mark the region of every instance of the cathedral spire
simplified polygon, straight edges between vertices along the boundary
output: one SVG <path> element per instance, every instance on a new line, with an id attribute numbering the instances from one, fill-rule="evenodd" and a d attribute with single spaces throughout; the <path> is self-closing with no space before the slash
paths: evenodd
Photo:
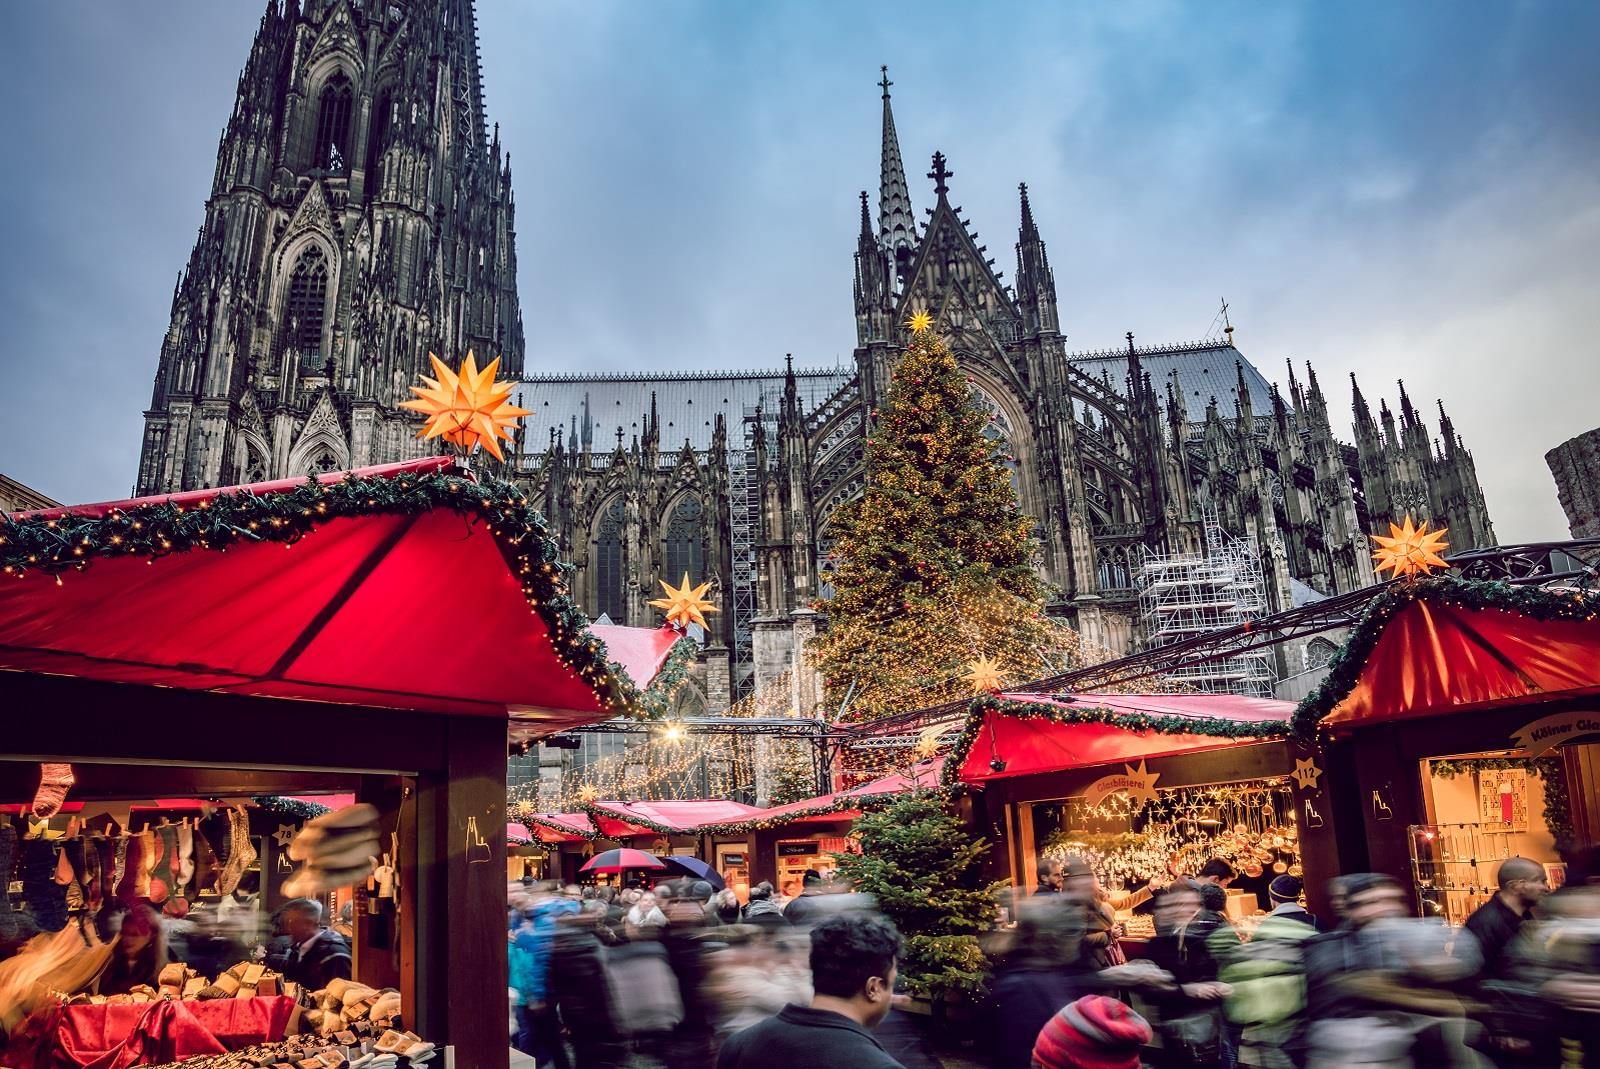
<path id="1" fill-rule="evenodd" d="M 1034 221 L 1025 182 L 1019 186 L 1021 205 L 1021 219 L 1017 247 L 1017 275 L 1016 294 L 1018 306 L 1023 316 L 1025 330 L 1031 332 L 1058 332 L 1059 328 L 1054 282 L 1043 242 Z"/>
<path id="2" fill-rule="evenodd" d="M 915 221 L 891 106 L 889 88 L 893 83 L 887 78 L 887 67 L 883 65 L 881 85 L 883 103 L 879 214 L 879 241 L 883 248 L 895 261 L 901 274 L 908 269 L 917 239 Z"/>

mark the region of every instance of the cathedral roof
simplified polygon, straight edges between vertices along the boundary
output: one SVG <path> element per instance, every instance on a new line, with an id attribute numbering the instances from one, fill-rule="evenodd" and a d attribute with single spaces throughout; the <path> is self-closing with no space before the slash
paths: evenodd
<path id="1" fill-rule="evenodd" d="M 610 452 L 617 444 L 616 431 L 621 428 L 625 447 L 644 431 L 654 392 L 660 428 L 660 448 L 665 452 L 680 449 L 686 438 L 697 451 L 710 448 L 717 415 L 725 417 L 730 443 L 743 444 L 743 420 L 759 405 L 769 419 L 777 416 L 785 384 L 784 370 L 744 372 L 575 374 L 527 376 L 519 388 L 519 404 L 533 413 L 526 418 L 526 449 L 539 452 L 548 444 L 553 427 L 565 445 L 575 425 L 582 446 L 586 419 L 590 427 L 590 447 L 593 452 Z M 841 367 L 794 371 L 800 408 L 811 412 L 853 378 L 853 369 Z"/>
<path id="2" fill-rule="evenodd" d="M 1271 412 L 1271 384 L 1233 345 L 1223 342 L 1201 342 L 1183 345 L 1140 348 L 1136 350 L 1158 396 L 1164 396 L 1165 388 L 1176 371 L 1189 421 L 1203 420 L 1206 406 L 1215 396 L 1223 413 L 1230 415 L 1237 382 L 1236 363 L 1242 363 L 1253 409 L 1257 416 Z M 1103 379 L 1109 374 L 1110 385 L 1120 393 L 1125 393 L 1128 360 L 1125 348 L 1068 355 L 1074 367 L 1097 379 Z"/>

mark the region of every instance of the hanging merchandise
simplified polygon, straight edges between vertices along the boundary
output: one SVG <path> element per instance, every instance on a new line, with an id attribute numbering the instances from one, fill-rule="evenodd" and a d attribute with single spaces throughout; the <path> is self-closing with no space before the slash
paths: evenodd
<path id="1" fill-rule="evenodd" d="M 76 783 L 71 764 L 63 763 L 45 763 L 40 765 L 41 780 L 32 805 L 33 816 L 45 820 L 60 811 L 68 791 Z"/>
<path id="2" fill-rule="evenodd" d="M 334 888 L 353 885 L 363 881 L 373 872 L 380 849 L 377 828 L 378 810 L 369 804 L 358 803 L 316 818 L 305 825 L 289 847 L 288 856 L 302 865 L 283 884 L 283 893 L 290 897 L 308 897 Z"/>

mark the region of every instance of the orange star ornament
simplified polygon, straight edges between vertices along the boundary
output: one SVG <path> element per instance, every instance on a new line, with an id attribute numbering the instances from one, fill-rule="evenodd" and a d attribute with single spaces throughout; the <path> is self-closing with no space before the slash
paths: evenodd
<path id="1" fill-rule="evenodd" d="M 918 310 L 911 315 L 906 324 L 913 334 L 919 334 L 931 329 L 933 318 L 930 313 L 925 310 Z"/>
<path id="2" fill-rule="evenodd" d="M 1444 539 L 1448 529 L 1442 527 L 1430 531 L 1426 520 L 1419 526 L 1415 526 L 1409 513 L 1401 526 L 1390 523 L 1390 536 L 1372 535 L 1371 540 L 1378 546 L 1373 552 L 1376 570 L 1380 573 L 1387 570 L 1395 578 L 1404 576 L 1425 575 L 1435 568 L 1450 567 L 1439 554 L 1450 546 Z"/>
<path id="3" fill-rule="evenodd" d="M 515 382 L 494 380 L 501 358 L 496 358 L 480 370 L 470 350 L 457 374 L 432 353 L 428 354 L 437 379 L 421 375 L 424 386 L 410 387 L 417 398 L 400 403 L 399 407 L 423 413 L 429 418 L 417 437 L 430 439 L 441 436 L 468 454 L 479 444 L 498 460 L 505 460 L 498 440 L 510 440 L 508 429 L 529 412 L 509 402 Z"/>
<path id="4" fill-rule="evenodd" d="M 997 660 L 983 655 L 968 663 L 965 677 L 970 685 L 975 696 L 999 690 L 1002 685 L 1000 666 Z"/>
<path id="5" fill-rule="evenodd" d="M 668 624 L 685 628 L 691 621 L 704 629 L 709 629 L 704 613 L 720 611 L 704 596 L 711 585 L 709 581 L 692 588 L 688 574 L 684 572 L 681 587 L 675 588 L 665 580 L 659 580 L 667 596 L 647 602 L 650 606 L 663 609 L 666 613 Z"/>

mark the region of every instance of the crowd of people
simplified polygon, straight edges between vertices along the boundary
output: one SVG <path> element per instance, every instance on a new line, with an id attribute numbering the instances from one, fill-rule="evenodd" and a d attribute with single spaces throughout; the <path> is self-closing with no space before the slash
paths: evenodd
<path id="1" fill-rule="evenodd" d="M 994 934 L 994 972 L 982 1008 L 976 1057 L 997 1069 L 1236 1069 L 1335 1069 L 1600 1067 L 1600 854 L 1575 862 L 1568 885 L 1552 894 L 1542 865 L 1516 857 L 1500 864 L 1497 892 L 1460 927 L 1409 916 L 1408 893 L 1386 875 L 1340 876 L 1330 886 L 1327 930 L 1303 903 L 1299 879 L 1282 874 L 1270 883 L 1271 910 L 1246 933 L 1229 920 L 1225 904 L 1233 870 L 1220 861 L 1152 893 L 1155 935 L 1129 940 L 1088 865 L 1074 858 L 1040 861 L 1040 885 L 1015 907 L 1016 924 Z M 922 1069 L 940 1064 L 896 992 L 901 937 L 868 897 L 819 878 L 789 902 L 761 883 L 744 904 L 701 879 L 622 888 L 514 884 L 509 936 L 515 1045 L 541 1066 L 577 1069 L 656 1065 L 674 1069 L 802 1069 L 813 1066 Z"/>

